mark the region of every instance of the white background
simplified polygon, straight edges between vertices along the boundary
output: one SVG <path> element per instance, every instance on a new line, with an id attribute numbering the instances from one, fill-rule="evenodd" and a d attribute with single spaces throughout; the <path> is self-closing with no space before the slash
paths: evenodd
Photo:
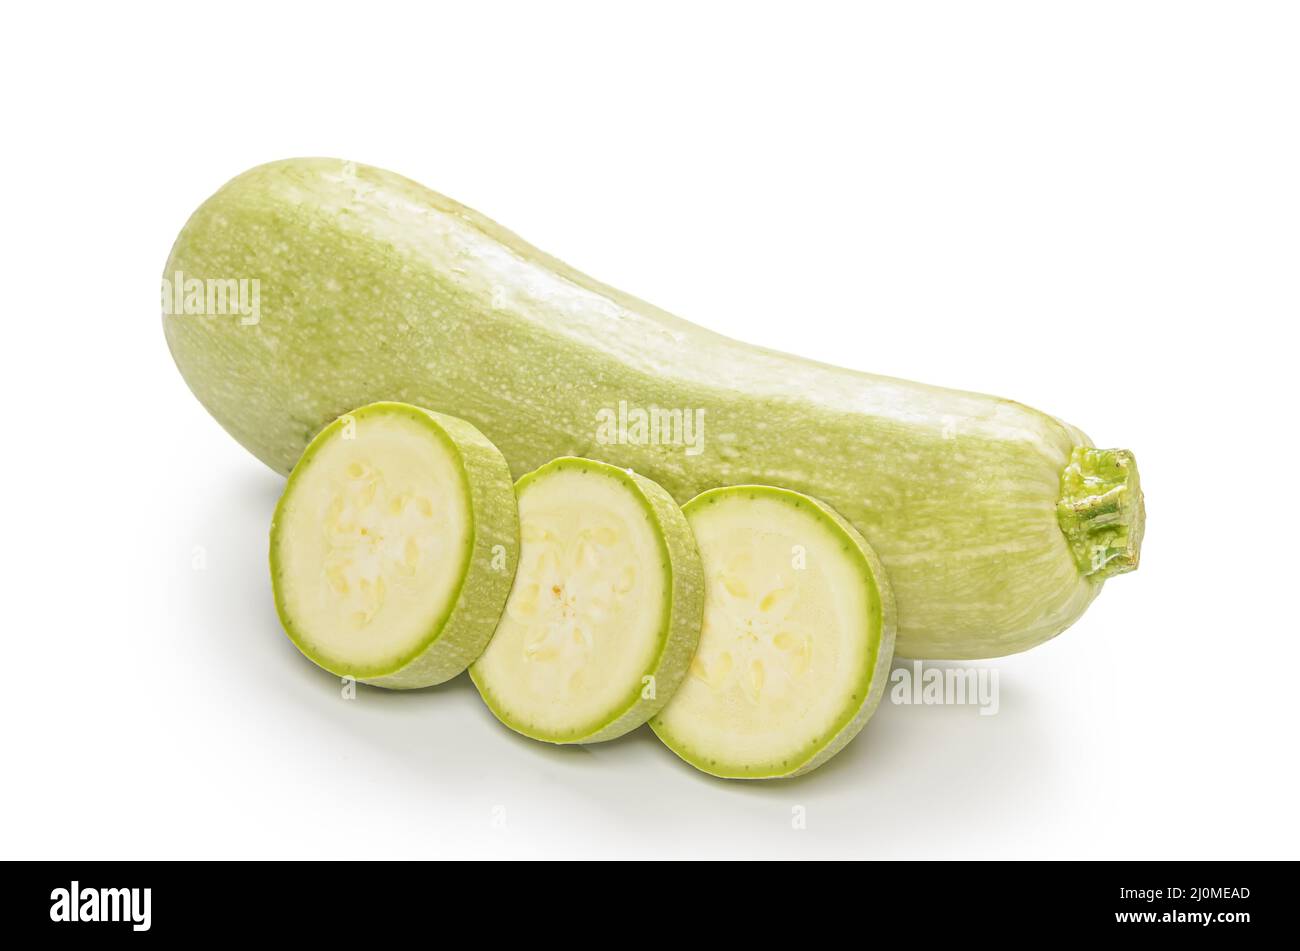
<path id="1" fill-rule="evenodd" d="M 203 6 L 19 5 L 7 10 L 4 85 L 3 655 L 0 856 L 24 858 L 462 856 L 1297 857 L 1297 471 L 1295 325 L 1300 313 L 1300 25 L 1293 5 L 1256 3 L 929 4 L 326 4 L 223 3 Z M 1150 512 L 1141 571 L 1115 579 L 1072 630 L 1027 654 L 999 661 L 1002 712 L 883 705 L 861 736 L 826 768 L 789 784 L 715 782 L 680 763 L 646 731 L 591 749 L 554 749 L 513 736 L 493 720 L 466 679 L 412 695 L 363 689 L 353 703 L 291 647 L 275 621 L 265 560 L 267 526 L 282 482 L 224 434 L 189 394 L 164 347 L 156 283 L 173 238 L 192 210 L 224 181 L 255 163 L 295 155 L 334 155 L 392 168 L 462 200 L 594 276 L 731 336 L 862 369 L 1012 397 L 1077 423 L 1100 444 L 1136 451 Z M 792 829 L 792 807 L 806 809 L 807 829 Z"/>

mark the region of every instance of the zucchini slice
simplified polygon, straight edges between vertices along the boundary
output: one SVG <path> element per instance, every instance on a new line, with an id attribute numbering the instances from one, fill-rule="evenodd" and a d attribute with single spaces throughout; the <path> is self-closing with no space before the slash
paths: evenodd
<path id="1" fill-rule="evenodd" d="M 645 722 L 662 707 L 682 680 L 698 640 L 703 604 L 703 574 L 693 537 L 681 510 L 663 488 L 627 470 L 584 458 L 562 457 L 522 477 L 516 486 L 522 537 L 520 566 L 501 622 L 488 648 L 471 668 L 471 675 L 489 709 L 508 727 L 528 737 L 554 743 L 588 743 L 614 739 Z"/>
<path id="2" fill-rule="evenodd" d="M 389 688 L 416 688 L 440 683 L 460 673 L 479 655 L 491 637 L 510 589 L 518 555 L 518 518 L 508 466 L 498 449 L 468 422 L 401 403 L 384 402 L 367 405 L 334 421 L 315 437 L 293 471 L 275 513 L 271 530 L 270 559 L 275 604 L 285 631 L 306 657 L 333 673 Z"/>
<path id="3" fill-rule="evenodd" d="M 817 768 L 847 744 L 871 716 L 883 693 L 893 652 L 895 629 L 894 599 L 877 557 L 859 533 L 827 505 L 794 491 L 764 486 L 739 486 L 706 491 L 683 507 L 697 541 L 705 571 L 706 604 L 700 642 L 687 678 L 651 726 L 673 752 L 698 769 L 719 777 L 755 779 L 793 776 Z"/>

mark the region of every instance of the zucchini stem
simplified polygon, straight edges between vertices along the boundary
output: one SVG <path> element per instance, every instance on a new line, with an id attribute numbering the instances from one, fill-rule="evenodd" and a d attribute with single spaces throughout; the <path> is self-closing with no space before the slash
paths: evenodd
<path id="1" fill-rule="evenodd" d="M 1145 521 L 1144 505 L 1136 463 L 1130 450 L 1100 449 L 1079 446 L 1074 448 L 1061 478 L 1062 495 L 1057 505 L 1058 519 L 1081 573 L 1096 581 L 1137 569 Z"/>

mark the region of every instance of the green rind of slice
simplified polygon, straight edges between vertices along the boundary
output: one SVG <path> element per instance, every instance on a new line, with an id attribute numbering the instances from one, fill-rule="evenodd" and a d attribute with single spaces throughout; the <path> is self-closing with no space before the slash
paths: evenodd
<path id="1" fill-rule="evenodd" d="M 694 538 L 678 504 L 659 485 L 633 472 L 598 461 L 576 457 L 560 457 L 521 477 L 517 484 L 523 538 L 520 569 L 498 633 L 469 672 L 491 712 L 509 728 L 531 738 L 556 744 L 593 743 L 613 739 L 636 728 L 662 709 L 684 677 L 698 640 L 703 604 L 703 575 Z M 539 520 L 530 520 L 531 500 L 547 492 L 547 484 L 566 477 L 580 479 L 550 502 L 556 505 L 566 492 L 590 488 L 573 499 L 575 509 L 596 496 L 601 480 L 626 501 L 638 524 L 653 536 L 653 570 L 658 573 L 655 595 L 647 613 L 633 612 L 629 620 L 646 617 L 645 644 L 630 643 L 626 649 L 637 652 L 608 688 L 600 680 L 589 680 L 588 687 L 611 691 L 609 702 L 597 710 L 567 721 L 568 709 L 585 699 L 581 686 L 545 692 L 525 681 L 529 674 L 519 652 L 530 631 L 517 629 L 513 609 L 530 594 L 524 587 L 538 583 L 531 574 Z M 611 645 L 613 639 L 633 636 L 631 628 L 620 629 L 609 623 L 594 622 L 581 636 Z M 550 631 L 566 623 L 552 614 L 547 624 L 532 629 L 551 641 L 556 637 Z M 580 636 L 574 621 L 568 617 L 563 636 Z M 562 575 L 553 596 L 559 600 L 566 580 Z M 597 673 L 579 667 L 574 673 L 580 676 Z M 618 596 L 632 600 L 641 589 Z M 573 519 L 573 533 L 580 531 L 580 518 Z M 588 609 L 583 603 L 573 609 L 580 613 Z M 574 572 L 578 569 L 566 565 L 560 570 Z"/>
<path id="2" fill-rule="evenodd" d="M 519 558 L 518 517 L 508 465 L 498 449 L 469 422 L 401 402 L 375 402 L 337 418 L 314 438 L 292 472 L 275 512 L 270 533 L 270 566 L 277 613 L 288 636 L 304 655 L 333 674 L 392 689 L 414 689 L 441 683 L 464 671 L 486 646 L 500 618 Z M 428 579 L 400 561 L 367 554 L 372 576 L 361 580 L 371 591 L 395 573 L 403 574 L 410 611 L 391 620 L 414 625 L 414 633 L 380 656 L 361 657 L 390 620 L 379 617 L 379 631 L 359 621 L 354 650 L 340 645 L 337 631 L 331 635 L 334 645 L 327 648 L 312 623 L 323 617 L 333 628 L 338 612 L 324 608 L 309 622 L 303 605 L 322 602 L 323 581 L 309 577 L 296 586 L 289 572 L 299 547 L 319 546 L 327 561 L 319 565 L 308 555 L 303 559 L 308 568 L 318 567 L 321 579 L 339 566 L 327 563 L 339 553 L 318 537 L 329 530 L 320 511 L 295 512 L 300 498 L 327 493 L 340 474 L 328 470 L 341 441 L 375 447 L 366 437 L 392 430 L 398 445 L 420 451 L 428 465 L 403 464 L 410 492 L 396 492 L 382 502 L 403 513 L 416 501 L 416 517 L 447 515 L 457 528 L 445 539 L 447 550 L 429 554 Z M 388 547 L 406 542 L 417 556 L 428 532 L 415 539 L 397 529 Z M 380 473 L 386 461 L 401 469 L 391 458 L 392 449 L 375 449 L 382 457 L 373 460 Z M 458 511 L 436 512 L 424 489 Z M 355 531 L 349 539 L 362 541 Z"/>
<path id="3" fill-rule="evenodd" d="M 695 684 L 683 685 L 668 706 L 649 723 L 656 734 L 677 756 L 701 771 L 725 779 L 791 778 L 814 770 L 835 755 L 861 730 L 876 708 L 884 692 L 894 648 L 896 611 L 891 588 L 877 555 L 857 530 L 827 504 L 798 492 L 770 486 L 744 485 L 708 490 L 683 506 L 689 524 L 695 529 L 706 576 L 706 603 L 733 595 L 718 566 L 735 552 L 716 549 L 701 521 L 725 511 L 746 518 L 744 507 L 767 503 L 786 507 L 802 525 L 798 535 L 808 541 L 819 538 L 820 549 L 844 560 L 845 576 L 857 590 L 844 592 L 846 596 L 861 597 L 859 658 L 854 675 L 845 678 L 840 705 L 830 701 L 831 714 L 805 738 L 771 756 L 738 756 L 723 747 L 729 738 L 715 735 L 716 747 L 708 748 L 687 738 L 701 718 L 720 711 L 711 694 Z M 699 647 L 701 661 L 718 643 L 711 638 L 733 635 L 737 632 L 714 633 L 709 618 L 716 605 L 709 603 Z M 803 721 L 792 713 L 789 721 L 772 728 L 798 733 Z M 754 518 L 754 534 L 776 530 L 770 519 Z M 771 632 L 751 627 L 743 636 L 757 643 Z M 732 694 L 728 717 L 743 708 Z M 729 683 L 733 691 L 745 673 L 742 667 Z M 802 644 L 809 653 L 817 650 L 816 639 Z M 797 693 L 799 672 L 787 679 Z M 728 676 L 735 670 L 733 660 L 727 660 Z M 773 566 L 760 564 L 758 570 L 765 571 Z M 818 631 L 809 631 L 805 637 L 814 638 Z"/>

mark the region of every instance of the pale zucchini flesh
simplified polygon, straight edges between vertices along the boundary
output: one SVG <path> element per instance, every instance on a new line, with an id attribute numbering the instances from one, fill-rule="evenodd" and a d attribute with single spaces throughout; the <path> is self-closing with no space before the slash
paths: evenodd
<path id="1" fill-rule="evenodd" d="M 486 650 L 471 668 L 471 676 L 490 709 L 504 724 L 529 737 L 555 743 L 589 743 L 612 739 L 639 726 L 660 709 L 680 683 L 698 639 L 703 600 L 702 573 L 694 540 L 679 507 L 662 488 L 635 474 L 607 464 L 579 458 L 561 458 L 523 477 L 517 485 L 522 540 L 520 564 L 502 620 Z"/>
<path id="2" fill-rule="evenodd" d="M 405 404 L 379 403 L 362 407 L 336 420 L 315 438 L 293 471 L 276 511 L 271 530 L 270 562 L 276 606 L 286 633 L 306 656 L 329 671 L 380 686 L 408 688 L 437 684 L 463 671 L 488 642 L 510 587 L 518 553 L 517 517 L 508 467 L 498 451 L 468 423 Z"/>
<path id="3" fill-rule="evenodd" d="M 601 458 L 652 478 L 681 502 L 716 486 L 752 483 L 786 486 L 824 500 L 863 533 L 887 567 L 899 606 L 898 651 L 906 657 L 992 657 L 1029 648 L 1063 630 L 1085 610 L 1106 577 L 1136 567 L 1142 530 L 1142 499 L 1131 454 L 1096 450 L 1079 429 L 1018 403 L 842 369 L 746 345 L 690 324 L 574 271 L 469 209 L 393 173 L 332 159 L 296 159 L 258 167 L 231 181 L 194 213 L 175 243 L 166 271 L 169 281 L 249 278 L 261 281 L 259 317 L 169 315 L 163 322 L 173 357 L 195 395 L 231 434 L 271 467 L 287 473 L 319 427 L 347 408 L 376 399 L 401 399 L 467 418 L 500 447 L 517 477 L 563 454 Z M 705 427 L 699 445 L 601 438 L 600 415 L 621 406 L 701 411 Z"/>
<path id="4" fill-rule="evenodd" d="M 860 534 L 827 506 L 804 495 L 773 487 L 741 486 L 708 491 L 683 507 L 698 543 L 705 572 L 706 603 L 700 643 L 685 681 L 651 727 L 676 754 L 700 770 L 725 778 L 754 779 L 795 776 L 816 768 L 845 746 L 867 721 L 881 698 L 893 653 L 896 620 L 892 596 L 879 562 Z"/>

